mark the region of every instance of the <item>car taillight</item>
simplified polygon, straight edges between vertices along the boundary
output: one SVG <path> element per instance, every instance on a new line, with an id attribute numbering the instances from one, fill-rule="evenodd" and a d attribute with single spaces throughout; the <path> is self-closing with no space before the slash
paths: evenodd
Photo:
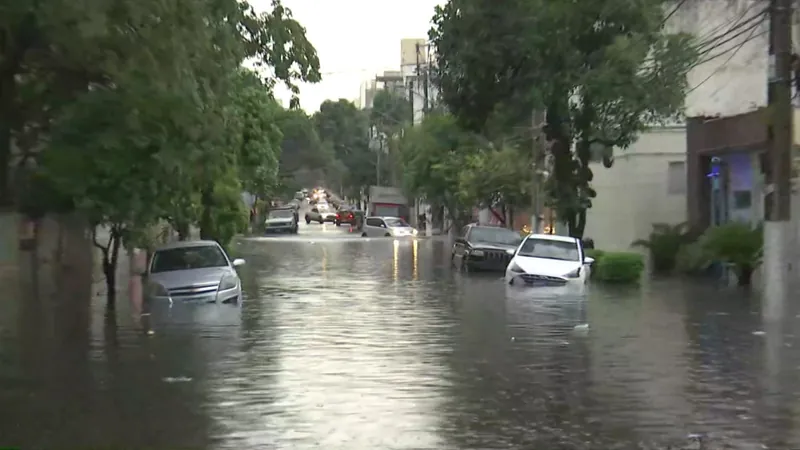
<path id="1" fill-rule="evenodd" d="M 348 218 L 352 219 L 353 218 L 353 214 L 349 214 Z"/>
<path id="2" fill-rule="evenodd" d="M 338 220 L 340 218 L 340 214 L 337 213 L 336 216 Z"/>

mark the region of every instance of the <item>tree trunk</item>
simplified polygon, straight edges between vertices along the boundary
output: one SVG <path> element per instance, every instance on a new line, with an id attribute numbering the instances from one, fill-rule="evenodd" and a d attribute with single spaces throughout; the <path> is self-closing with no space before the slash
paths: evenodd
<path id="1" fill-rule="evenodd" d="M 738 272 L 737 283 L 739 287 L 747 287 L 751 286 L 753 273 L 754 271 L 752 267 L 746 266 L 741 268 Z"/>
<path id="2" fill-rule="evenodd" d="M 179 222 L 175 224 L 175 229 L 178 235 L 178 241 L 185 241 L 189 239 L 190 235 L 190 227 L 188 223 L 183 222 Z"/>
<path id="3" fill-rule="evenodd" d="M 18 113 L 14 111 L 15 85 L 14 72 L 8 69 L 0 73 L 0 207 L 10 206 L 12 197 L 9 184 L 10 173 L 10 165 L 12 150 L 12 117 Z"/>
<path id="4" fill-rule="evenodd" d="M 213 186 L 209 186 L 202 190 L 201 197 L 202 213 L 200 223 L 200 238 L 204 240 L 214 240 L 213 219 L 212 213 L 213 203 Z"/>
<path id="5" fill-rule="evenodd" d="M 103 264 L 103 269 L 106 280 L 107 294 L 107 307 L 111 309 L 115 308 L 116 294 L 116 277 L 119 255 L 121 244 L 121 238 L 119 229 L 113 226 L 110 233 L 110 239 L 108 245 L 103 252 L 104 259 Z"/>
<path id="6" fill-rule="evenodd" d="M 584 234 L 587 220 L 587 209 L 581 209 L 577 215 L 575 222 L 574 230 L 570 230 L 570 236 L 575 238 L 582 239 Z"/>

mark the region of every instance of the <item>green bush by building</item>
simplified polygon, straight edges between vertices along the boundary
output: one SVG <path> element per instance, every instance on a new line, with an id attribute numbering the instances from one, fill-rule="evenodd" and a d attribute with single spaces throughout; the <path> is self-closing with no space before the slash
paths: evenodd
<path id="1" fill-rule="evenodd" d="M 616 284 L 637 284 L 640 280 L 645 266 L 643 257 L 640 253 L 624 252 L 607 252 L 600 250 L 591 250 L 586 252 L 588 256 L 595 259 L 592 270 L 592 278 L 603 283 Z"/>

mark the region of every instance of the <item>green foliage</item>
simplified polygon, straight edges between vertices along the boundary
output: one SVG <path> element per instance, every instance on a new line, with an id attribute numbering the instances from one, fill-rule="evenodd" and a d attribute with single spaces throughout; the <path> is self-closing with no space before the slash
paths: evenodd
<path id="1" fill-rule="evenodd" d="M 283 135 L 277 123 L 277 119 L 283 112 L 282 108 L 269 92 L 263 82 L 252 72 L 241 70 L 236 75 L 237 84 L 233 100 L 235 110 L 235 117 L 239 123 L 239 143 L 236 163 L 239 169 L 239 176 L 244 190 L 253 194 L 260 198 L 268 198 L 276 188 Z"/>
<path id="2" fill-rule="evenodd" d="M 546 133 L 554 156 L 554 169 L 547 186 L 549 203 L 569 226 L 571 235 L 581 238 L 586 224 L 586 212 L 596 194 L 590 187 L 593 175 L 589 165 L 592 147 L 599 145 L 608 149 L 607 166 L 613 163 L 613 149 L 626 149 L 648 125 L 680 115 L 687 86 L 686 73 L 698 57 L 689 36 L 665 33 L 663 25 L 669 9 L 665 0 L 644 0 L 634 4 L 620 0 L 606 0 L 595 2 L 555 2 L 543 0 L 512 0 L 501 2 L 486 2 L 478 0 L 451 0 L 436 9 L 430 37 L 435 47 L 436 63 L 435 77 L 442 101 L 466 129 L 495 136 L 498 128 L 513 136 L 520 125 L 530 127 L 530 114 L 535 108 L 547 111 Z"/>
<path id="3" fill-rule="evenodd" d="M 597 270 L 596 269 L 598 265 L 600 260 L 606 252 L 602 250 L 596 249 L 585 249 L 585 256 L 589 257 L 594 259 L 595 261 L 593 265 L 593 269 L 590 273 L 590 278 L 596 278 L 597 274 Z"/>
<path id="4" fill-rule="evenodd" d="M 390 136 L 396 134 L 411 123 L 412 112 L 411 105 L 407 98 L 399 93 L 389 89 L 385 89 L 377 92 L 374 97 L 372 106 L 369 112 L 370 125 L 375 126 L 378 132 L 382 132 Z"/>
<path id="5" fill-rule="evenodd" d="M 369 117 L 367 112 L 359 109 L 351 102 L 343 99 L 336 101 L 326 101 L 321 104 L 320 109 L 312 118 L 318 134 L 322 141 L 332 148 L 337 162 L 331 166 L 340 174 L 339 181 L 346 194 L 352 197 L 358 196 L 361 190 L 372 184 L 375 178 L 375 154 L 370 150 L 369 141 Z"/>
<path id="6" fill-rule="evenodd" d="M 653 271 L 657 273 L 669 273 L 675 268 L 677 255 L 682 247 L 692 242 L 693 238 L 689 232 L 687 223 L 674 224 L 656 223 L 652 225 L 652 230 L 648 238 L 644 240 L 636 240 L 630 245 L 646 248 L 649 252 L 652 263 Z"/>
<path id="7" fill-rule="evenodd" d="M 278 118 L 277 124 L 283 134 L 283 139 L 281 145 L 282 152 L 280 158 L 280 177 L 284 195 L 291 195 L 303 186 L 320 182 L 317 172 L 321 173 L 321 169 L 329 167 L 335 160 L 333 149 L 321 140 L 311 118 L 303 110 L 291 109 L 282 112 Z M 303 177 L 302 174 L 310 172 L 314 173 L 309 177 Z"/>
<path id="8" fill-rule="evenodd" d="M 466 161 L 476 151 L 477 145 L 475 136 L 462 130 L 453 116 L 448 115 L 434 116 L 427 116 L 421 125 L 406 130 L 405 136 L 401 144 L 400 155 L 404 172 L 404 184 L 408 192 L 426 199 L 431 202 L 447 207 L 451 214 L 456 216 L 472 206 L 469 200 L 464 198 L 459 188 Z"/>
<path id="9" fill-rule="evenodd" d="M 19 206 L 33 216 L 75 208 L 95 224 L 110 229 L 111 241 L 102 245 L 110 300 L 113 296 L 113 276 L 120 243 L 143 246 L 150 229 L 166 220 L 179 230 L 187 231 L 191 225 L 200 225 L 202 234 L 226 243 L 246 225 L 248 215 L 240 198 L 243 188 L 262 197 L 270 195 L 278 184 L 278 165 L 287 142 L 285 127 L 296 133 L 270 91 L 277 81 L 286 84 L 296 97 L 298 83 L 319 81 L 319 62 L 313 46 L 307 40 L 304 29 L 277 0 L 269 12 L 257 13 L 248 4 L 233 0 L 121 0 L 116 2 L 49 0 L 25 2 L 0 1 L 0 165 L 8 165 L 12 146 L 23 152 L 21 179 L 33 195 Z M 290 155 L 298 159 L 323 153 L 318 138 L 312 153 Z M 0 176 L 0 201 L 7 197 L 8 179 Z M 241 69 L 245 59 L 260 67 L 258 73 Z M 309 117 L 304 116 L 307 134 L 315 139 Z"/>
<path id="10" fill-rule="evenodd" d="M 594 265 L 595 276 L 597 280 L 605 283 L 614 284 L 637 284 L 641 280 L 641 276 L 644 269 L 644 263 L 642 255 L 637 253 L 625 252 L 602 252 Z"/>
<path id="11" fill-rule="evenodd" d="M 676 270 L 685 275 L 701 275 L 707 272 L 713 261 L 713 259 L 706 249 L 702 237 L 696 242 L 686 244 L 681 246 L 676 256 Z"/>
<path id="12" fill-rule="evenodd" d="M 741 284 L 748 284 L 752 272 L 761 264 L 763 255 L 763 226 L 751 227 L 748 223 L 732 222 L 709 228 L 701 239 L 705 251 L 714 260 L 732 265 Z M 747 279 L 747 283 L 742 282 Z"/>
<path id="13" fill-rule="evenodd" d="M 523 152 L 516 148 L 508 146 L 498 149 L 491 148 L 467 155 L 459 178 L 460 194 L 467 204 L 493 204 L 497 202 L 503 202 L 509 205 L 528 205 L 532 202 L 530 195 L 532 184 L 531 177 L 533 173 L 530 162 L 530 152 Z"/>

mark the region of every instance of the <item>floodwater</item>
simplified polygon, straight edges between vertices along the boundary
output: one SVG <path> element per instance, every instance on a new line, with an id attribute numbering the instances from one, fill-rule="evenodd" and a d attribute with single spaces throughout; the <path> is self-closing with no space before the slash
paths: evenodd
<path id="1" fill-rule="evenodd" d="M 459 273 L 449 268 L 450 246 L 443 240 L 396 241 L 355 237 L 330 225 L 311 224 L 297 236 L 242 240 L 235 251 L 248 262 L 241 271 L 247 298 L 243 306 L 179 308 L 137 321 L 124 295 L 115 313 L 107 314 L 103 297 L 72 295 L 48 299 L 7 292 L 0 302 L 0 445 L 29 449 L 123 448 L 128 449 L 576 449 L 701 448 L 758 449 L 800 449 L 797 418 L 800 358 L 795 316 L 767 329 L 761 323 L 758 303 L 735 289 L 696 286 L 674 281 L 651 282 L 640 289 L 605 290 L 594 285 L 586 298 L 553 298 L 506 287 L 496 275 Z"/>

